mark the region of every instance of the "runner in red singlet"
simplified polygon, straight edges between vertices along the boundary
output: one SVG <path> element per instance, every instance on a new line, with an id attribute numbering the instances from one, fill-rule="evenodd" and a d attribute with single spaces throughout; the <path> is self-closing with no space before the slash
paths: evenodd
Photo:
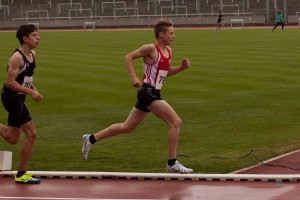
<path id="1" fill-rule="evenodd" d="M 166 101 L 161 98 L 160 94 L 165 78 L 176 74 L 190 67 L 190 61 L 187 59 L 183 59 L 180 66 L 176 67 L 171 67 L 172 49 L 169 47 L 175 38 L 175 36 L 172 22 L 167 19 L 161 19 L 156 21 L 154 28 L 156 40 L 154 44 L 146 44 L 125 56 L 125 63 L 133 86 L 138 88 L 137 100 L 138 100 L 125 122 L 114 124 L 99 132 L 92 135 L 87 134 L 83 135 L 83 139 L 82 156 L 85 161 L 88 157 L 88 152 L 95 143 L 109 137 L 115 136 L 120 134 L 132 132 L 145 118 L 149 112 L 151 112 L 169 125 L 168 138 L 168 162 L 166 168 L 167 172 L 182 173 L 184 174 L 193 172 L 193 170 L 185 167 L 177 161 L 177 152 L 176 152 L 178 141 L 181 124 L 182 123 L 180 118 L 174 110 Z M 143 58 L 143 63 L 144 75 L 142 81 L 137 76 L 134 69 L 133 61 L 138 58 Z"/>
<path id="2" fill-rule="evenodd" d="M 157 89 L 161 89 L 163 83 L 163 79 L 167 76 L 168 71 L 171 60 L 171 56 L 170 51 L 167 46 L 166 48 L 168 53 L 168 56 L 166 57 L 164 56 L 159 47 L 157 44 L 154 44 L 156 49 L 158 53 L 158 58 L 156 62 L 154 64 L 144 63 L 143 68 L 144 66 L 144 72 L 143 83 L 154 87 Z"/>

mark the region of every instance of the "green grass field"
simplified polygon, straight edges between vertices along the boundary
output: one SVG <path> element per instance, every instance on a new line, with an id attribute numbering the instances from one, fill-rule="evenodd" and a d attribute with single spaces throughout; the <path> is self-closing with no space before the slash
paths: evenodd
<path id="1" fill-rule="evenodd" d="M 185 165 L 193 168 L 196 173 L 227 173 L 259 162 L 253 156 L 237 159 L 254 149 L 257 156 L 263 160 L 300 148 L 300 84 L 299 29 L 286 29 L 285 34 L 277 30 L 272 34 L 270 29 L 225 30 L 214 36 L 211 30 L 175 30 L 176 39 L 173 45 L 173 66 L 177 66 L 183 57 L 191 59 L 192 68 L 166 80 L 162 92 L 162 97 L 172 105 L 183 121 L 178 150 L 178 159 Z M 132 87 L 123 59 L 126 54 L 146 43 L 154 42 L 153 30 L 129 31 L 61 32 L 40 32 L 41 40 L 40 45 L 37 49 L 37 67 L 34 77 L 34 83 L 44 98 L 39 104 L 32 101 L 31 97 L 27 97 L 27 103 L 38 130 L 38 139 L 35 144 L 29 167 L 30 170 L 63 171 L 107 171 L 130 172 L 164 172 L 167 158 L 167 125 L 151 114 L 132 134 L 110 138 L 96 144 L 89 154 L 89 160 L 83 161 L 81 157 L 82 133 L 95 133 L 111 124 L 125 120 L 136 101 L 136 90 Z M 7 61 L 14 48 L 19 46 L 15 34 L 1 32 L 0 65 L 0 78 L 4 81 Z M 0 150 L 13 151 L 13 170 L 17 169 L 20 144 L 11 147 L 0 138 Z M 0 109 L 0 122 L 6 124 L 7 113 L 1 104 Z M 137 60 L 134 65 L 138 73 L 142 77 L 142 60 Z M 216 159 L 217 156 L 231 159 Z"/>

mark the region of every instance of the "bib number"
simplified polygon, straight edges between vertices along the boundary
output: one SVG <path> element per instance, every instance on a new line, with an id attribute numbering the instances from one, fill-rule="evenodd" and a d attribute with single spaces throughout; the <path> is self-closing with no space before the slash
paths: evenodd
<path id="1" fill-rule="evenodd" d="M 168 71 L 166 70 L 159 70 L 158 77 L 157 75 L 156 85 L 155 89 L 161 90 L 160 89 L 162 88 L 164 80 L 166 77 L 168 73 Z"/>
<path id="2" fill-rule="evenodd" d="M 22 84 L 22 87 L 29 88 L 31 88 L 33 80 L 33 78 L 31 75 L 30 77 L 26 76 L 25 75 L 24 80 Z"/>

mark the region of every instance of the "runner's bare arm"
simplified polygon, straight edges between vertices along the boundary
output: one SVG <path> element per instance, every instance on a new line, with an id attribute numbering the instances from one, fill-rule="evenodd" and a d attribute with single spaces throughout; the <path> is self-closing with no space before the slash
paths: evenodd
<path id="1" fill-rule="evenodd" d="M 30 88 L 23 87 L 17 82 L 16 81 L 19 71 L 20 68 L 23 67 L 24 63 L 22 56 L 18 53 L 16 51 L 11 57 L 9 61 L 7 74 L 5 82 L 6 87 L 16 92 L 21 93 L 27 94 L 31 95 L 34 100 L 36 101 L 40 101 L 42 98 L 40 94 L 35 90 Z"/>
<path id="2" fill-rule="evenodd" d="M 190 68 L 191 65 L 189 59 L 185 58 L 182 61 L 180 66 L 176 67 L 170 67 L 168 71 L 168 76 L 172 76 L 186 69 Z"/>
<path id="3" fill-rule="evenodd" d="M 18 53 L 14 53 L 11 57 L 8 64 L 8 69 L 6 78 L 5 83 L 6 87 L 16 92 L 28 94 L 30 94 L 31 90 L 32 89 L 22 87 L 17 81 L 16 83 L 16 79 L 18 75 L 19 71 L 19 70 L 22 66 L 23 68 L 24 62 L 21 55 Z"/>
<path id="4" fill-rule="evenodd" d="M 144 61 L 150 60 L 152 58 L 153 52 L 155 47 L 151 44 L 148 44 L 144 45 L 138 49 L 130 53 L 125 56 L 125 64 L 129 74 L 131 80 L 132 86 L 137 87 L 139 87 L 141 83 L 140 84 L 140 80 L 136 74 L 135 69 L 134 71 L 133 61 L 138 58 L 142 58 L 141 57 L 145 60 Z"/>

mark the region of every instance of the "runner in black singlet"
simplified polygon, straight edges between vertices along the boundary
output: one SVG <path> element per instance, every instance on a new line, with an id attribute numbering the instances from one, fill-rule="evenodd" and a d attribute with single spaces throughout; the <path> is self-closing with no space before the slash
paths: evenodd
<path id="1" fill-rule="evenodd" d="M 40 183 L 40 180 L 27 173 L 27 167 L 35 140 L 37 135 L 36 127 L 31 118 L 25 102 L 26 95 L 30 95 L 34 101 L 39 102 L 42 98 L 42 97 L 32 83 L 33 79 L 33 74 L 36 66 L 35 63 L 35 52 L 32 50 L 37 47 L 40 39 L 35 26 L 31 24 L 21 25 L 17 31 L 16 35 L 21 45 L 11 56 L 8 63 L 6 79 L 2 91 L 2 102 L 5 108 L 8 112 L 8 127 L 0 123 L 0 134 L 7 143 L 15 145 L 19 141 L 22 131 L 25 135 L 21 148 L 20 160 L 19 164 L 18 171 L 15 177 L 15 182 L 22 183 Z"/>

